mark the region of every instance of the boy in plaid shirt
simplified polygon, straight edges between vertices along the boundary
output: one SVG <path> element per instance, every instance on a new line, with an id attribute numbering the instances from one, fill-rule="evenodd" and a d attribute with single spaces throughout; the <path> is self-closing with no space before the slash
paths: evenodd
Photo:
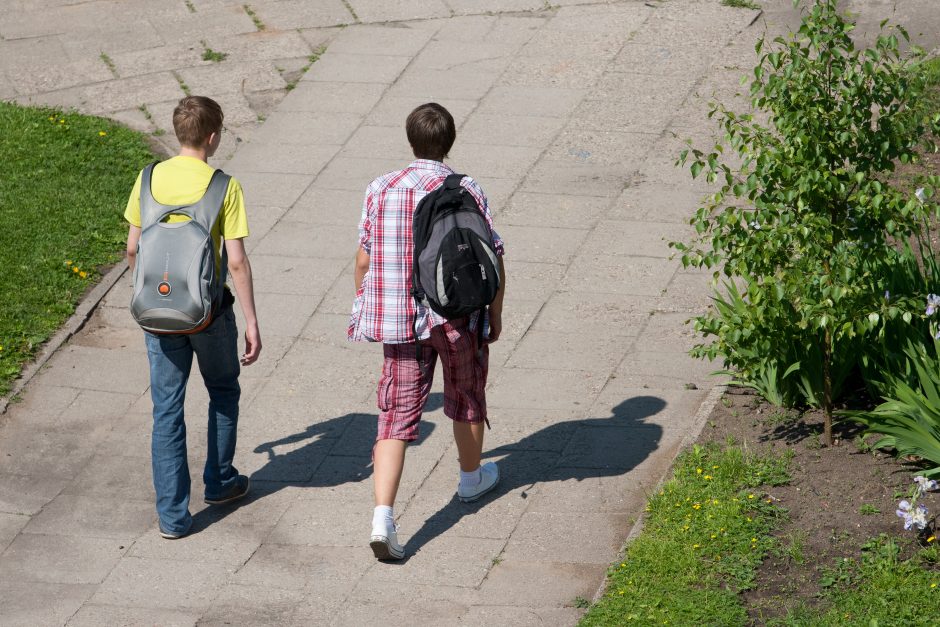
<path id="1" fill-rule="evenodd" d="M 359 229 L 359 245 L 355 267 L 356 296 L 348 332 L 350 340 L 383 342 L 384 362 L 378 389 L 378 433 L 373 453 L 375 506 L 370 544 L 377 559 L 402 559 L 405 549 L 398 543 L 393 508 L 403 468 L 407 444 L 417 439 L 421 415 L 431 387 L 437 358 L 441 359 L 444 376 L 444 413 L 451 419 L 459 456 L 460 476 L 456 495 L 464 502 L 474 501 L 495 487 L 500 476 L 496 463 L 480 464 L 485 425 L 487 421 L 485 391 L 488 360 L 488 344 L 499 339 L 505 278 L 502 239 L 493 231 L 501 278 L 499 291 L 483 321 L 477 313 L 462 319 L 446 320 L 412 298 L 412 223 L 415 207 L 426 194 L 439 187 L 453 170 L 443 162 L 457 137 L 453 116 L 440 104 L 428 103 L 413 110 L 406 120 L 407 137 L 416 158 L 407 168 L 377 178 L 367 187 Z M 492 231 L 492 221 L 484 191 L 468 176 L 460 184 L 473 196 Z M 488 335 L 480 348 L 476 325 L 488 326 Z M 416 340 L 421 342 L 420 361 L 417 357 Z"/>

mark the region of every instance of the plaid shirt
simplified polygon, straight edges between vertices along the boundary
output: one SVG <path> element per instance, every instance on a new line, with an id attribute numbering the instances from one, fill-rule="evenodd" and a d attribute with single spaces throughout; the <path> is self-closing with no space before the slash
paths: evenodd
<path id="1" fill-rule="evenodd" d="M 356 295 L 348 330 L 349 339 L 355 341 L 373 341 L 394 344 L 414 342 L 416 333 L 419 340 L 430 337 L 430 329 L 444 323 L 445 319 L 415 301 L 411 294 L 413 241 L 412 226 L 414 210 L 425 195 L 440 186 L 453 170 L 442 162 L 418 159 L 402 170 L 383 175 L 372 182 L 366 191 L 359 228 L 359 245 L 370 257 L 369 268 Z M 493 225 L 485 195 L 479 185 L 468 176 L 461 183 L 475 199 L 491 229 Z M 503 243 L 494 229 L 493 234 L 497 255 L 503 255 Z M 476 319 L 470 322 L 475 327 Z"/>

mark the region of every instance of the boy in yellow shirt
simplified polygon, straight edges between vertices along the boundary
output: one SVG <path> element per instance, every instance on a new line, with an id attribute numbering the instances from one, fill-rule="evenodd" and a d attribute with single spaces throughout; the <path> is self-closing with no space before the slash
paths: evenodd
<path id="1" fill-rule="evenodd" d="M 207 453 L 203 477 L 205 485 L 205 502 L 211 504 L 227 503 L 245 497 L 251 484 L 247 476 L 239 475 L 232 463 L 235 451 L 240 392 L 238 380 L 241 365 L 248 366 L 257 360 L 262 346 L 255 309 L 252 275 L 243 240 L 249 234 L 241 185 L 232 177 L 221 210 L 211 233 L 216 245 L 216 265 L 221 265 L 221 246 L 226 247 L 227 265 L 247 326 L 245 333 L 246 351 L 239 359 L 237 352 L 237 333 L 233 308 L 234 298 L 226 286 L 222 305 L 207 328 L 194 334 L 156 334 L 144 331 L 149 361 L 153 409 L 152 468 L 161 537 L 169 539 L 181 538 L 191 530 L 192 518 L 188 509 L 190 494 L 190 477 L 187 459 L 184 399 L 194 353 L 209 395 Z M 153 171 L 150 192 L 159 204 L 176 206 L 194 204 L 205 194 L 215 169 L 206 162 L 218 148 L 223 130 L 223 111 L 213 99 L 189 95 L 180 101 L 173 114 L 174 129 L 181 146 L 179 155 L 157 165 Z M 130 196 L 124 216 L 130 224 L 127 245 L 127 259 L 133 276 L 141 230 L 141 178 L 140 174 Z M 170 216 L 170 222 L 188 219 L 184 216 Z"/>

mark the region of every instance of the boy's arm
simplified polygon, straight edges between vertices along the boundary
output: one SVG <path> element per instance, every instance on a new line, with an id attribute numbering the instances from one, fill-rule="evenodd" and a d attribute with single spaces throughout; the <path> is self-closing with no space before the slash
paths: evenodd
<path id="1" fill-rule="evenodd" d="M 138 242 L 142 231 L 141 227 L 135 226 L 132 223 L 129 227 L 126 249 L 126 257 L 132 278 L 135 270 L 137 248 Z"/>
<path id="2" fill-rule="evenodd" d="M 354 278 L 357 293 L 361 288 L 364 277 L 368 271 L 370 266 L 370 255 L 360 246 L 356 254 Z"/>
<path id="3" fill-rule="evenodd" d="M 502 327 L 502 321 L 501 317 L 502 313 L 506 278 L 504 259 L 503 256 L 498 256 L 498 267 L 500 275 L 500 282 L 498 291 L 493 301 L 489 306 L 489 323 L 490 327 L 488 341 L 490 343 L 497 341 L 501 333 Z"/>
<path id="4" fill-rule="evenodd" d="M 245 366 L 252 364 L 258 359 L 262 347 L 255 307 L 251 266 L 244 247 L 243 239 L 237 239 L 225 240 L 224 244 L 228 258 L 228 267 L 246 323 L 245 339 L 247 348 L 241 358 L 241 364 Z"/>

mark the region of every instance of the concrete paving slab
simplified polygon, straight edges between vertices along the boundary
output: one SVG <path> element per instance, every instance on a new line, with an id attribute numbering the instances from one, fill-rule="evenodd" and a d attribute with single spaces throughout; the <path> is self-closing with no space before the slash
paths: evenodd
<path id="1" fill-rule="evenodd" d="M 152 497 L 153 493 L 151 467 L 149 463 L 149 446 L 141 451 L 135 446 L 127 446 L 125 452 L 132 455 L 99 454 L 92 458 L 82 471 L 74 475 L 74 480 L 63 490 L 63 494 L 98 497 L 124 498 L 138 500 Z"/>
<path id="2" fill-rule="evenodd" d="M 628 516 L 623 514 L 591 513 L 584 512 L 567 513 L 526 512 L 508 543 L 503 554 L 507 562 L 528 560 L 607 565 L 611 558 L 620 548 L 623 531 L 628 525 Z M 573 525 L 577 525 L 583 535 L 577 544 L 558 542 Z"/>
<path id="3" fill-rule="evenodd" d="M 312 4 L 301 0 L 282 0 L 277 2 L 256 2 L 251 5 L 266 28 L 277 31 L 285 31 L 296 29 L 344 25 L 355 20 L 341 0 L 328 0 Z"/>
<path id="4" fill-rule="evenodd" d="M 191 534 L 177 541 L 169 542 L 160 536 L 154 521 L 153 506 L 150 502 L 150 529 L 136 540 L 128 553 L 129 557 L 149 559 L 157 558 L 182 562 L 215 563 L 234 569 L 239 568 L 252 557 L 262 544 L 266 535 L 273 527 L 273 523 L 267 526 L 255 526 L 236 524 L 241 521 L 240 507 L 227 507 L 205 508 L 194 512 L 194 529 Z M 236 522 L 224 525 L 206 524 L 218 516 L 212 510 L 228 511 L 226 518 Z"/>
<path id="5" fill-rule="evenodd" d="M 498 81 L 501 86 L 583 89 L 591 87 L 603 73 L 604 67 L 589 58 L 559 55 L 547 62 L 544 58 L 532 57 L 516 57 Z"/>
<path id="6" fill-rule="evenodd" d="M 140 77 L 132 77 L 100 82 L 78 89 L 78 99 L 86 104 L 86 109 L 95 115 L 137 107 L 142 104 L 164 100 L 168 97 L 181 98 L 185 95 L 176 78 L 169 71 Z"/>
<path id="7" fill-rule="evenodd" d="M 625 266 L 610 258 L 588 253 L 575 258 L 562 284 L 563 289 L 579 289 L 579 286 L 590 285 L 592 290 L 600 292 L 615 293 L 634 296 L 657 296 L 666 288 L 675 270 L 675 265 L 671 260 L 646 257 L 637 258 L 635 262 Z"/>
<path id="8" fill-rule="evenodd" d="M 168 43 L 194 42 L 202 39 L 231 36 L 255 32 L 257 28 L 250 17 L 240 5 L 231 6 L 203 7 L 196 13 L 184 13 L 177 17 L 167 19 L 153 20 L 153 25 L 163 42 Z"/>
<path id="9" fill-rule="evenodd" d="M 348 260 L 355 248 L 355 233 L 347 226 L 312 225 L 300 222 L 293 222 L 283 219 L 272 228 L 253 251 L 260 255 L 279 255 L 287 258 Z M 333 270 L 331 278 L 335 278 L 336 264 L 334 264 Z"/>
<path id="10" fill-rule="evenodd" d="M 147 624 L 160 625 L 164 627 L 194 627 L 200 621 L 198 613 L 162 609 L 117 607 L 108 605 L 95 605 L 86 603 L 65 623 L 70 627 L 96 627 L 102 625 L 140 625 Z"/>
<path id="11" fill-rule="evenodd" d="M 507 242 L 506 264 L 507 268 L 507 299 L 524 300 L 543 302 L 560 286 L 565 273 L 566 267 L 559 263 L 537 263 L 512 260 L 512 242 Z M 511 276 L 513 285 L 509 287 L 509 276 Z"/>
<path id="12" fill-rule="evenodd" d="M 0 473 L 0 512 L 9 514 L 34 515 L 41 511 L 42 507 L 60 493 L 70 479 L 66 477 L 51 477 L 44 473 L 33 476 L 24 474 Z"/>
<path id="13" fill-rule="evenodd" d="M 138 355 L 116 350 L 81 347 L 72 345 L 57 353 L 44 370 L 45 377 L 64 386 L 80 389 L 138 395 L 149 387 L 149 375 L 146 368 L 141 368 Z M 99 366 L 93 370 L 88 370 L 84 365 L 88 363 L 95 363 Z"/>
<path id="14" fill-rule="evenodd" d="M 28 59 L 47 58 L 65 58 L 65 50 L 60 40 L 56 36 L 21 39 L 12 39 L 4 35 L 4 39 L 0 41 L 0 69 L 6 71 L 18 68 L 27 63 Z M 0 26 L 0 34 L 5 30 L 5 26 Z M 25 90 L 16 89 L 19 93 L 25 92 Z"/>
<path id="15" fill-rule="evenodd" d="M 632 298 L 626 299 L 617 294 L 588 291 L 589 286 L 582 286 L 582 289 L 571 291 L 557 291 L 545 303 L 531 327 L 532 332 L 579 333 L 586 328 L 598 331 L 598 335 L 609 338 L 623 338 L 636 337 L 645 325 L 651 313 L 656 307 L 656 301 L 648 298 Z"/>
<path id="16" fill-rule="evenodd" d="M 475 587 L 480 585 L 493 565 L 493 561 L 500 553 L 504 544 L 504 539 L 495 539 L 448 537 L 445 543 L 439 538 L 431 539 L 417 552 L 395 568 L 372 568 L 363 576 L 363 583 L 392 580 L 404 583 L 427 584 L 446 582 L 467 587 Z"/>
<path id="17" fill-rule="evenodd" d="M 113 80 L 115 77 L 104 63 L 99 59 L 84 59 L 77 61 L 60 64 L 51 64 L 47 63 L 24 65 L 8 69 L 7 74 L 10 81 L 17 85 L 20 91 L 27 94 L 73 87 L 89 83 L 94 83 Z"/>
<path id="18" fill-rule="evenodd" d="M 529 330 L 519 342 L 506 364 L 507 368 L 548 368 L 581 372 L 592 372 L 600 376 L 607 373 L 619 364 L 626 348 L 620 343 L 611 343 L 609 337 L 594 336 L 586 337 L 584 333 L 573 330 L 565 333 L 550 331 Z M 546 352 L 560 350 L 563 358 L 546 361 Z"/>
<path id="19" fill-rule="evenodd" d="M 578 514 L 587 511 L 606 514 L 619 514 L 635 517 L 643 508 L 649 495 L 647 490 L 631 482 L 627 474 L 608 476 L 592 476 L 581 469 L 558 467 L 547 472 L 536 488 L 531 493 L 527 511 L 534 513 L 559 513 Z"/>
<path id="20" fill-rule="evenodd" d="M 48 584 L 4 578 L 0 580 L 0 604 L 3 608 L 3 623 L 12 627 L 34 627 L 38 625 L 64 625 L 94 591 L 95 587 L 91 585 L 61 584 Z"/>
<path id="21" fill-rule="evenodd" d="M 380 23 L 413 20 L 421 20 L 438 17 L 447 17 L 451 15 L 449 7 L 441 0 L 350 0 L 349 4 L 359 21 L 367 23 L 376 22 Z"/>
<path id="22" fill-rule="evenodd" d="M 227 61 L 178 70 L 177 74 L 193 93 L 225 94 L 283 89 L 287 83 L 276 69 L 273 62 L 265 60 L 237 61 Z M 226 107 L 226 118 L 230 117 Z"/>
<path id="23" fill-rule="evenodd" d="M 0 562 L 0 581 L 10 581 L 67 584 L 100 584 L 120 561 L 127 550 L 126 546 L 113 539 L 20 533 L 6 549 Z"/>
<path id="24" fill-rule="evenodd" d="M 312 622 L 304 623 L 295 618 L 297 608 L 305 603 L 308 594 L 291 590 L 274 589 L 253 585 L 230 585 L 223 588 L 210 607 L 199 620 L 199 625 L 210 625 L 217 626 L 238 624 L 251 625 L 269 625 L 273 626 L 311 624 L 316 624 L 321 621 L 308 617 Z M 328 616 L 324 608 L 324 620 Z"/>
<path id="25" fill-rule="evenodd" d="M 387 86 L 381 83 L 334 82 L 321 81 L 302 81 L 290 92 L 278 106 L 278 113 L 304 113 L 319 114 L 342 113 L 366 114 L 378 103 Z"/>
<path id="26" fill-rule="evenodd" d="M 454 3 L 452 9 L 456 15 L 479 15 L 489 13 L 522 12 L 533 12 L 545 9 L 545 3 L 538 0 L 465 0 L 458 3 Z"/>
<path id="27" fill-rule="evenodd" d="M 461 143 L 452 150 L 451 166 L 459 172 L 470 172 L 475 178 L 484 179 L 488 177 L 521 180 L 525 173 L 539 157 L 541 153 L 541 149 L 530 147 L 499 145 L 473 144 L 466 141 Z"/>
<path id="28" fill-rule="evenodd" d="M 626 188 L 620 196 L 610 207 L 606 217 L 612 220 L 655 220 L 661 222 L 688 224 L 689 220 L 701 204 L 703 193 L 695 190 L 663 188 L 653 183 L 644 183 Z M 687 174 L 676 167 L 675 174 L 677 178 L 684 178 Z"/>
<path id="29" fill-rule="evenodd" d="M 25 533 L 96 538 L 108 538 L 121 541 L 128 544 L 152 525 L 154 514 L 154 504 L 148 500 L 129 500 L 121 498 L 112 498 L 60 495 L 47 504 L 39 514 L 33 517 L 25 529 Z"/>
<path id="30" fill-rule="evenodd" d="M 354 235 L 361 216 L 365 187 L 366 183 L 361 190 L 338 190 L 324 189 L 314 186 L 308 189 L 296 202 L 287 216 L 292 221 L 321 225 L 344 226 Z"/>
<path id="31" fill-rule="evenodd" d="M 265 142 L 272 145 L 289 144 L 298 144 L 307 146 L 306 150 L 311 151 L 318 145 L 336 145 L 343 144 L 360 124 L 360 117 L 354 114 L 342 113 L 315 115 L 291 115 L 278 112 L 269 116 L 264 125 Z"/>
<path id="32" fill-rule="evenodd" d="M 201 613 L 207 609 L 232 574 L 233 569 L 227 565 L 211 562 L 197 562 L 150 558 L 128 557 L 121 560 L 90 599 L 91 604 L 114 605 L 130 607 L 168 609 L 187 612 L 194 611 Z"/>
<path id="33" fill-rule="evenodd" d="M 0 555 L 3 551 L 8 546 L 30 520 L 29 516 L 25 514 L 0 513 Z"/>
<path id="34" fill-rule="evenodd" d="M 360 126 L 348 141 L 342 151 L 342 156 L 365 158 L 381 155 L 391 159 L 399 159 L 402 163 L 407 163 L 412 160 L 414 156 L 402 128 L 386 126 Z"/>
<path id="35" fill-rule="evenodd" d="M 357 158 L 340 156 L 333 159 L 329 164 L 317 177 L 316 186 L 321 189 L 347 190 L 364 192 L 369 183 L 377 177 L 389 172 L 402 168 L 407 164 L 398 159 L 381 157 L 375 158 Z"/>
<path id="36" fill-rule="evenodd" d="M 565 119 L 557 117 L 542 117 L 519 115 L 511 115 L 507 115 L 473 114 L 460 130 L 461 140 L 472 144 L 485 145 L 489 144 L 511 146 L 542 147 L 551 141 L 565 125 Z"/>
<path id="37" fill-rule="evenodd" d="M 241 567 L 231 581 L 235 585 L 268 588 L 303 592 L 305 596 L 314 594 L 324 599 L 333 598 L 338 601 L 347 595 L 365 570 L 371 567 L 372 563 L 362 559 L 362 547 L 349 548 L 343 547 L 288 545 L 266 543 Z"/>
<path id="38" fill-rule="evenodd" d="M 577 597 L 590 599 L 596 591 L 596 582 L 603 580 L 607 564 L 562 563 L 553 561 L 542 562 L 527 560 L 505 560 L 493 567 L 480 588 L 479 594 L 488 604 L 524 608 L 528 607 L 541 609 L 571 607 Z M 515 585 L 519 581 L 526 582 L 524 586 Z"/>
<path id="39" fill-rule="evenodd" d="M 615 373 L 617 378 L 625 385 L 638 388 L 673 390 L 685 389 L 688 384 L 693 383 L 704 390 L 720 382 L 709 374 L 722 368 L 721 363 L 712 363 L 702 360 L 696 360 L 689 357 L 679 359 L 678 366 L 675 354 L 664 354 L 658 351 L 649 351 L 640 349 L 627 354 Z"/>
<path id="40" fill-rule="evenodd" d="M 379 54 L 410 57 L 416 56 L 434 35 L 435 29 L 422 28 L 406 23 L 390 23 L 388 24 L 368 24 L 354 25 L 344 29 L 330 42 L 329 49 L 331 53 L 368 54 Z"/>
<path id="41" fill-rule="evenodd" d="M 554 193 L 565 195 L 579 195 L 612 198 L 620 194 L 624 188 L 631 184 L 634 173 L 627 163 L 614 166 L 602 166 L 580 162 L 577 154 L 566 155 L 562 158 L 542 158 L 529 172 L 520 189 L 525 192 Z"/>
<path id="42" fill-rule="evenodd" d="M 554 18 L 547 25 L 547 29 L 562 31 L 580 31 L 594 33 L 622 33 L 625 38 L 635 38 L 631 33 L 644 30 L 659 19 L 659 12 L 646 4 L 630 2 L 610 5 L 564 6 L 558 10 Z M 684 7 L 675 11 L 680 14 Z"/>
<path id="43" fill-rule="evenodd" d="M 45 474 L 51 477 L 65 477 L 74 476 L 89 460 L 93 453 L 94 443 L 77 438 L 74 434 L 51 433 L 37 432 L 29 426 L 9 425 L 3 429 L 3 437 L 5 454 L 0 457 L 0 474 L 8 474 L 26 476 L 41 475 Z M 54 467 L 49 465 L 50 458 L 55 460 Z"/>
<path id="44" fill-rule="evenodd" d="M 397 91 L 390 95 L 386 94 L 365 118 L 365 124 L 370 125 L 394 127 L 400 129 L 404 135 L 405 120 L 411 111 L 418 106 L 432 100 L 447 108 L 454 118 L 458 130 L 477 105 L 476 94 L 469 95 L 465 94 L 460 98 L 456 98 L 449 94 L 440 94 L 432 95 L 421 89 Z"/>
<path id="45" fill-rule="evenodd" d="M 422 72 L 427 70 L 446 71 L 460 71 L 485 68 L 492 72 L 497 73 L 508 64 L 510 59 L 517 49 L 517 45 L 511 44 L 496 43 L 464 42 L 435 39 L 428 43 L 409 65 L 409 73 Z"/>
<path id="46" fill-rule="evenodd" d="M 525 114 L 531 116 L 557 117 L 566 118 L 577 106 L 589 91 L 583 88 L 578 89 L 558 87 L 521 86 L 497 85 L 487 93 L 480 103 L 477 113 L 500 116 Z"/>
<path id="47" fill-rule="evenodd" d="M 526 56 L 547 59 L 560 56 L 592 58 L 599 63 L 603 63 L 613 58 L 623 47 L 624 35 L 623 31 L 613 32 L 572 30 L 561 28 L 554 28 L 550 25 L 534 34 L 520 51 L 521 56 Z M 554 19 L 551 24 L 555 23 Z"/>
<path id="48" fill-rule="evenodd" d="M 236 176 L 244 189 L 250 190 L 246 195 L 246 203 L 250 203 L 250 207 L 261 207 L 284 208 L 290 207 L 302 194 L 314 179 L 311 175 L 302 174 L 262 173 L 233 171 L 232 174 Z"/>
<path id="49" fill-rule="evenodd" d="M 591 403 L 604 384 L 607 375 L 600 376 L 591 372 L 583 372 L 526 368 L 505 368 L 498 379 L 493 377 L 488 393 L 488 406 L 492 408 L 515 409 L 542 409 L 573 410 Z"/>
<path id="50" fill-rule="evenodd" d="M 459 617 L 466 611 L 465 607 L 451 601 L 435 601 L 409 606 L 379 604 L 362 600 L 349 600 L 333 619 L 336 627 L 355 627 L 380 621 L 386 621 L 391 624 L 407 624 L 414 620 L 416 624 L 430 624 L 448 627 L 458 624 Z"/>
<path id="51" fill-rule="evenodd" d="M 589 232 L 587 229 L 570 228 L 554 228 L 550 226 L 527 226 L 523 227 L 497 225 L 498 231 L 507 243 L 507 248 L 511 253 L 512 258 L 523 262 L 568 264 L 578 252 Z"/>
<path id="52" fill-rule="evenodd" d="M 322 81 L 331 82 L 375 83 L 388 84 L 394 83 L 411 59 L 407 56 L 395 56 L 387 54 L 352 54 L 336 52 L 329 52 L 319 59 L 311 71 L 305 75 L 304 80 L 318 82 Z"/>
<path id="53" fill-rule="evenodd" d="M 471 606 L 463 619 L 467 624 L 484 625 L 511 625 L 518 627 L 564 626 L 577 624 L 586 611 L 575 607 L 553 608 L 540 609 L 536 608 L 522 608 L 487 605 Z"/>

